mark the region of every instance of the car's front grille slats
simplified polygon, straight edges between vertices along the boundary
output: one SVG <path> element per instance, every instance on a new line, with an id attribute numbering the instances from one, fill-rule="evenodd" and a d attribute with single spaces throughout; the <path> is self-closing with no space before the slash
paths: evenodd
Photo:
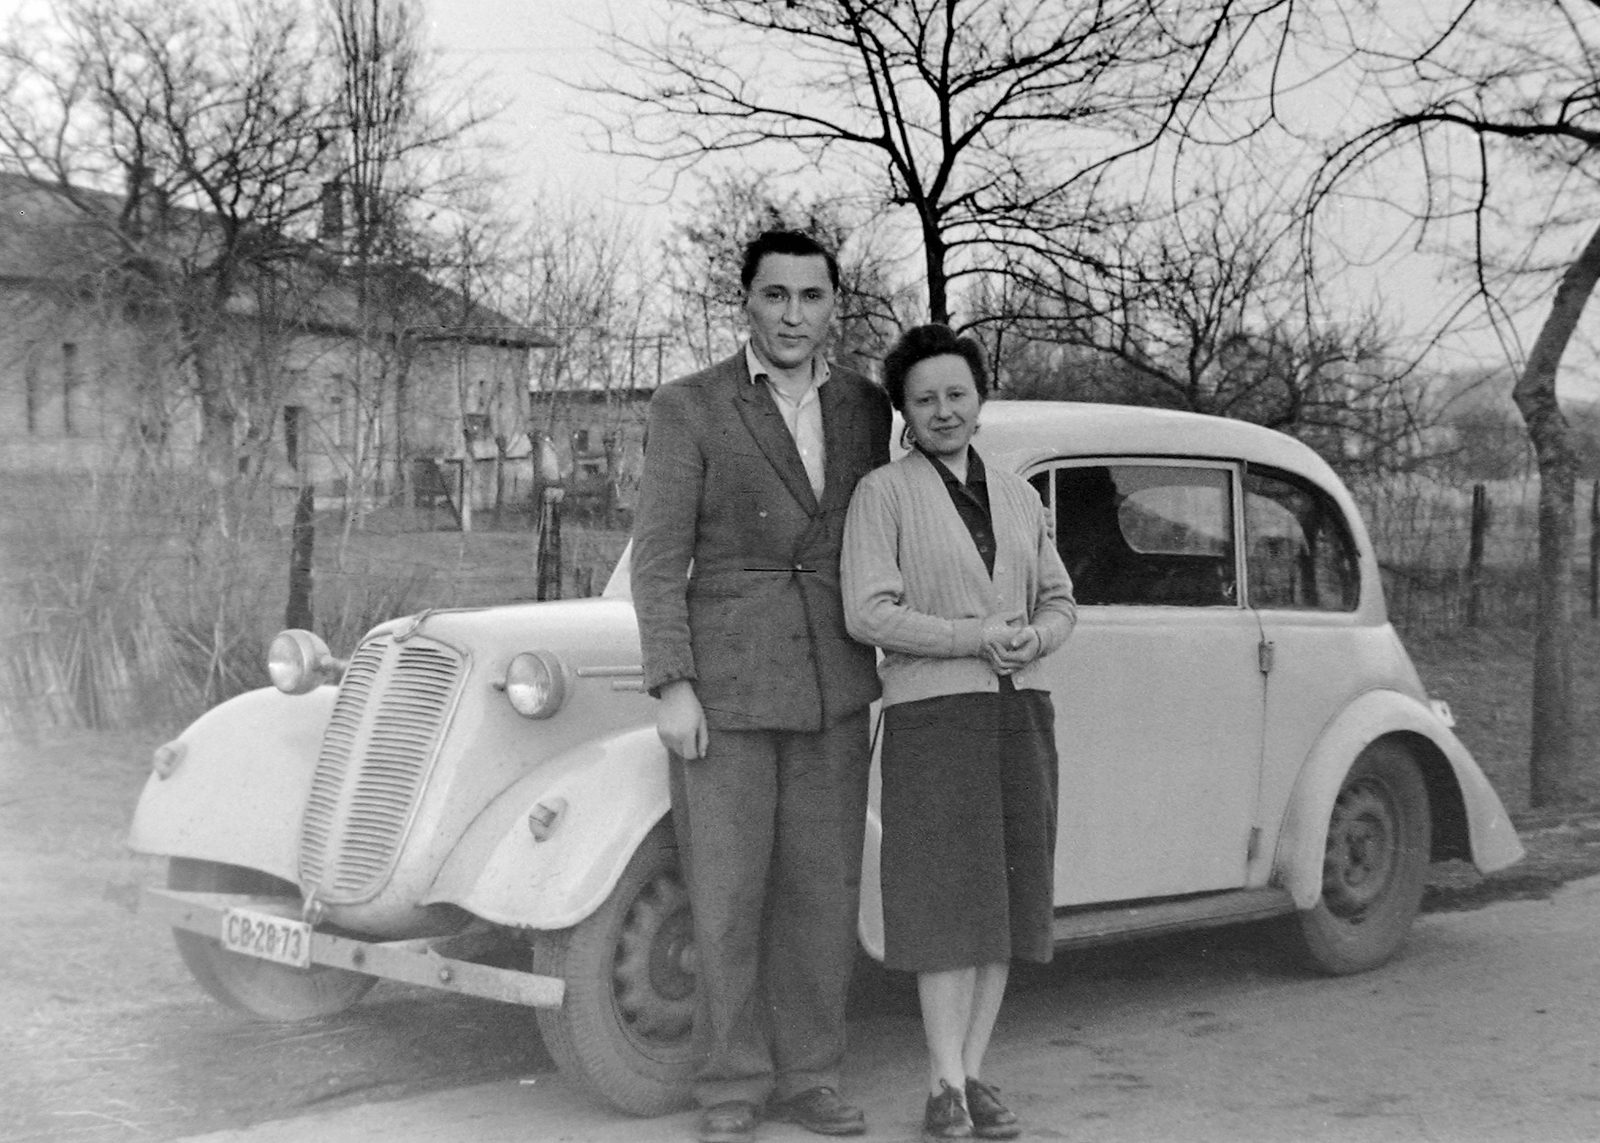
<path id="1" fill-rule="evenodd" d="M 303 886 L 327 903 L 355 903 L 369 899 L 381 890 L 392 872 L 465 671 L 464 659 L 450 647 L 417 637 L 402 644 L 384 635 L 363 643 L 349 663 L 325 736 L 302 825 L 300 863 Z"/>

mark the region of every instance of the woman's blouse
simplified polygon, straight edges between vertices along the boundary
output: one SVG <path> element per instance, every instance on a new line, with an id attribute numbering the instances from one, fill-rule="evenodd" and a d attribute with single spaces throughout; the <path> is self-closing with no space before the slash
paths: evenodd
<path id="1" fill-rule="evenodd" d="M 944 463 L 930 454 L 924 453 L 934 465 L 944 484 L 951 501 L 967 530 L 986 568 L 992 577 L 995 557 L 995 544 L 992 519 L 987 488 L 986 469 L 978 453 L 970 448 L 965 482 L 959 481 Z"/>

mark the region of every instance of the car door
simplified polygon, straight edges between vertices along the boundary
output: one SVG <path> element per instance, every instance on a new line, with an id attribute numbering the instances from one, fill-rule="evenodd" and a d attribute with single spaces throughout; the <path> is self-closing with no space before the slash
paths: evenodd
<path id="1" fill-rule="evenodd" d="M 1359 694 L 1375 685 L 1418 687 L 1412 679 L 1398 680 L 1395 672 L 1406 661 L 1390 628 L 1362 614 L 1359 553 L 1350 527 L 1333 496 L 1302 476 L 1252 463 L 1242 480 L 1248 603 L 1257 613 L 1269 646 L 1262 793 L 1263 817 L 1270 822 L 1279 820 L 1301 768 L 1316 739 L 1333 718 Z"/>
<path id="2" fill-rule="evenodd" d="M 1055 876 L 1058 907 L 1242 887 L 1255 818 L 1264 706 L 1260 625 L 1240 599 L 1238 466 L 1227 462 L 1145 458 L 1058 461 L 1030 475 L 1048 507 L 1079 606 L 1077 629 L 1064 647 L 1045 661 L 1054 700 L 1061 780 Z"/>

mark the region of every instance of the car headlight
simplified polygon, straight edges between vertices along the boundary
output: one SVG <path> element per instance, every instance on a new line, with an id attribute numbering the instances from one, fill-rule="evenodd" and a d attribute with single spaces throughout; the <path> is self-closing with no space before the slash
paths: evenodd
<path id="1" fill-rule="evenodd" d="M 289 629 L 279 633 L 272 641 L 268 655 L 268 673 L 275 687 L 286 694 L 303 695 L 332 680 L 344 665 L 332 656 L 326 643 L 314 633 L 300 629 Z"/>
<path id="2" fill-rule="evenodd" d="M 550 652 L 537 651 L 518 654 L 509 663 L 503 688 L 512 707 L 518 714 L 531 719 L 541 719 L 553 716 L 563 705 L 567 690 L 566 671 L 559 658 Z"/>

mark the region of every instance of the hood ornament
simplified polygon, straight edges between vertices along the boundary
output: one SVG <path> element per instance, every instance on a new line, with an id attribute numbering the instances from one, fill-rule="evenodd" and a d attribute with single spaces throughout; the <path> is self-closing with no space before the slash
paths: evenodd
<path id="1" fill-rule="evenodd" d="M 436 609 L 432 607 L 428 607 L 416 615 L 400 630 L 393 637 L 393 641 L 398 644 L 406 641 L 418 632 L 424 622 Z"/>

